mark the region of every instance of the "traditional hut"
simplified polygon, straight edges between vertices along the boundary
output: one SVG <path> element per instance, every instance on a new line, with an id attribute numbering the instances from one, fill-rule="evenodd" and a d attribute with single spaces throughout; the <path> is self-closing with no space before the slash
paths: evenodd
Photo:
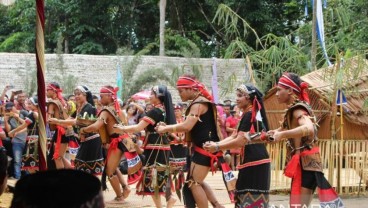
<path id="1" fill-rule="evenodd" d="M 341 131 L 343 131 L 343 139 L 354 139 L 359 140 L 368 139 L 368 60 L 355 58 L 341 63 L 342 67 L 340 68 L 333 66 L 316 70 L 301 77 L 301 79 L 309 84 L 309 94 L 312 108 L 313 108 L 317 118 L 319 126 L 318 137 L 321 139 L 328 139 L 332 138 L 341 139 Z M 266 94 L 264 102 L 271 129 L 278 128 L 285 112 L 286 106 L 278 103 L 276 96 L 276 88 L 273 88 Z M 343 111 L 340 113 L 340 108 L 336 103 L 337 88 L 340 86 L 348 102 L 342 106 Z M 337 72 L 337 69 L 342 71 Z"/>

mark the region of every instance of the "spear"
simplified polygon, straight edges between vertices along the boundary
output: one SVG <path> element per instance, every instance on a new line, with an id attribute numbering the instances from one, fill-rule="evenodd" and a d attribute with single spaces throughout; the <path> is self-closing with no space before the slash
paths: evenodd
<path id="1" fill-rule="evenodd" d="M 39 133 L 38 145 L 39 165 L 39 170 L 42 171 L 47 170 L 46 155 L 46 130 L 45 126 L 46 116 L 46 109 L 45 104 L 46 106 L 45 85 L 45 73 L 44 50 L 44 26 L 45 22 L 44 9 L 44 0 L 36 0 L 36 9 L 37 13 L 36 18 L 36 46 L 35 44 L 36 52 L 37 74 L 37 79 L 38 87 L 37 91 L 38 97 L 38 108 L 40 114 L 38 123 Z"/>

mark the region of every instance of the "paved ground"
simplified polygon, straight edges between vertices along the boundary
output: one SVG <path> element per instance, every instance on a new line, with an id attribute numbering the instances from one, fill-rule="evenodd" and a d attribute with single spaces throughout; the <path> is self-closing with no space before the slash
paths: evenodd
<path id="1" fill-rule="evenodd" d="M 213 177 L 210 173 L 206 179 L 206 182 L 212 187 L 219 202 L 227 208 L 233 208 L 234 206 L 230 201 L 221 176 L 221 172 L 218 171 Z M 122 205 L 115 205 L 107 204 L 107 208 L 120 207 L 127 207 L 131 208 L 140 207 L 154 207 L 153 201 L 150 196 L 144 197 L 135 195 L 135 185 L 131 186 L 132 191 L 130 196 L 126 199 L 126 203 Z M 342 198 L 346 208 L 355 208 L 368 207 L 368 199 L 367 195 L 359 197 L 353 196 L 346 196 Z M 282 194 L 270 194 L 270 208 L 289 208 L 288 203 L 289 195 L 280 193 Z M 111 200 L 116 196 L 111 188 L 104 193 L 105 201 Z M 315 196 L 310 207 L 315 208 L 320 207 L 318 199 Z M 184 207 L 184 204 L 182 202 L 178 201 L 174 207 Z M 162 196 L 162 201 L 164 204 L 165 200 Z"/>
<path id="2" fill-rule="evenodd" d="M 206 179 L 206 182 L 212 187 L 219 202 L 227 208 L 233 208 L 235 205 L 231 204 L 223 183 L 220 172 L 217 172 L 213 177 L 210 173 Z M 134 208 L 143 207 L 154 207 L 151 197 L 145 197 L 139 196 L 135 194 L 135 185 L 131 186 L 132 191 L 130 196 L 126 199 L 126 203 L 122 205 L 115 205 L 107 204 L 106 206 L 107 208 L 124 207 Z M 355 208 L 368 207 L 368 196 L 367 198 L 368 191 L 366 193 L 358 198 L 356 193 L 351 196 L 342 196 L 346 208 Z M 287 194 L 280 193 L 282 194 L 270 194 L 270 208 L 289 208 L 288 203 L 289 198 Z M 0 197 L 0 207 L 9 207 L 10 205 L 12 195 L 9 192 Z M 104 194 L 105 201 L 111 200 L 116 196 L 110 186 L 109 191 L 105 191 Z M 317 198 L 314 198 L 312 202 L 311 208 L 315 208 L 319 207 L 319 203 Z M 182 202 L 178 201 L 174 207 L 184 207 Z M 9 181 L 9 185 L 14 185 L 14 181 Z M 163 203 L 166 201 L 162 198 Z M 273 188 L 271 186 L 271 191 Z"/>

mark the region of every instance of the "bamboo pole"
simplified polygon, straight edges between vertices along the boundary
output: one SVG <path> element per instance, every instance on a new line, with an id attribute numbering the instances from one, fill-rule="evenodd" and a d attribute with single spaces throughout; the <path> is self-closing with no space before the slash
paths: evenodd
<path id="1" fill-rule="evenodd" d="M 252 68 L 251 63 L 249 57 L 250 56 L 246 56 L 246 62 L 249 74 L 250 74 L 250 79 L 253 85 L 256 85 L 256 81 L 255 81 Z"/>
<path id="2" fill-rule="evenodd" d="M 328 142 L 327 140 L 327 146 L 326 144 L 328 151 L 329 164 L 328 169 L 328 178 L 331 184 L 333 184 L 334 180 L 334 170 L 335 164 L 334 160 L 335 156 L 334 147 L 334 142 L 333 140 L 329 140 Z"/>
<path id="3" fill-rule="evenodd" d="M 340 96 L 340 107 L 339 105 L 340 109 L 340 132 L 341 138 L 339 139 L 343 140 L 343 124 L 344 126 L 343 117 L 343 96 L 342 89 L 340 89 L 339 98 Z"/>

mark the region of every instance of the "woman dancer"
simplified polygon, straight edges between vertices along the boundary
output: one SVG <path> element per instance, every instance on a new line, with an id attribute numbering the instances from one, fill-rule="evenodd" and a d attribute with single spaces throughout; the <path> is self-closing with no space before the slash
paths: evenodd
<path id="1" fill-rule="evenodd" d="M 161 85 L 152 87 L 150 98 L 150 103 L 154 105 L 154 108 L 148 112 L 145 117 L 143 117 L 139 123 L 135 125 L 124 126 L 120 125 L 115 125 L 115 133 L 134 133 L 139 132 L 145 128 L 147 132 L 147 137 L 143 146 L 145 158 L 146 159 L 143 171 L 143 177 L 141 182 L 141 188 L 137 188 L 138 194 L 145 195 L 151 195 L 156 207 L 162 207 L 161 198 L 156 196 L 155 193 L 159 193 L 161 195 L 166 194 L 167 207 L 171 208 L 175 203 L 177 199 L 171 194 L 167 194 L 170 193 L 170 182 L 168 179 L 170 175 L 169 171 L 157 169 L 155 167 L 162 165 L 169 168 L 169 154 L 170 152 L 169 139 L 166 134 L 160 135 L 155 132 L 155 128 L 158 123 L 163 122 L 170 124 L 176 124 L 172 102 L 171 95 L 166 86 Z"/>
<path id="2" fill-rule="evenodd" d="M 245 136 L 247 132 L 252 134 L 254 133 L 268 130 L 268 124 L 262 100 L 262 95 L 256 87 L 249 85 L 240 85 L 236 91 L 236 100 L 238 108 L 242 110 L 243 114 L 238 126 L 234 131 L 232 135 L 219 142 L 209 142 L 204 145 L 204 147 L 207 151 L 214 152 L 229 149 L 238 148 L 242 148 L 242 160 L 240 164 L 237 168 L 239 170 L 238 179 L 236 185 L 236 202 L 235 207 L 268 207 L 270 182 L 270 161 L 268 153 L 264 144 L 252 144 L 248 136 Z M 262 121 L 258 121 L 256 118 L 257 111 L 259 111 L 262 117 Z"/>

